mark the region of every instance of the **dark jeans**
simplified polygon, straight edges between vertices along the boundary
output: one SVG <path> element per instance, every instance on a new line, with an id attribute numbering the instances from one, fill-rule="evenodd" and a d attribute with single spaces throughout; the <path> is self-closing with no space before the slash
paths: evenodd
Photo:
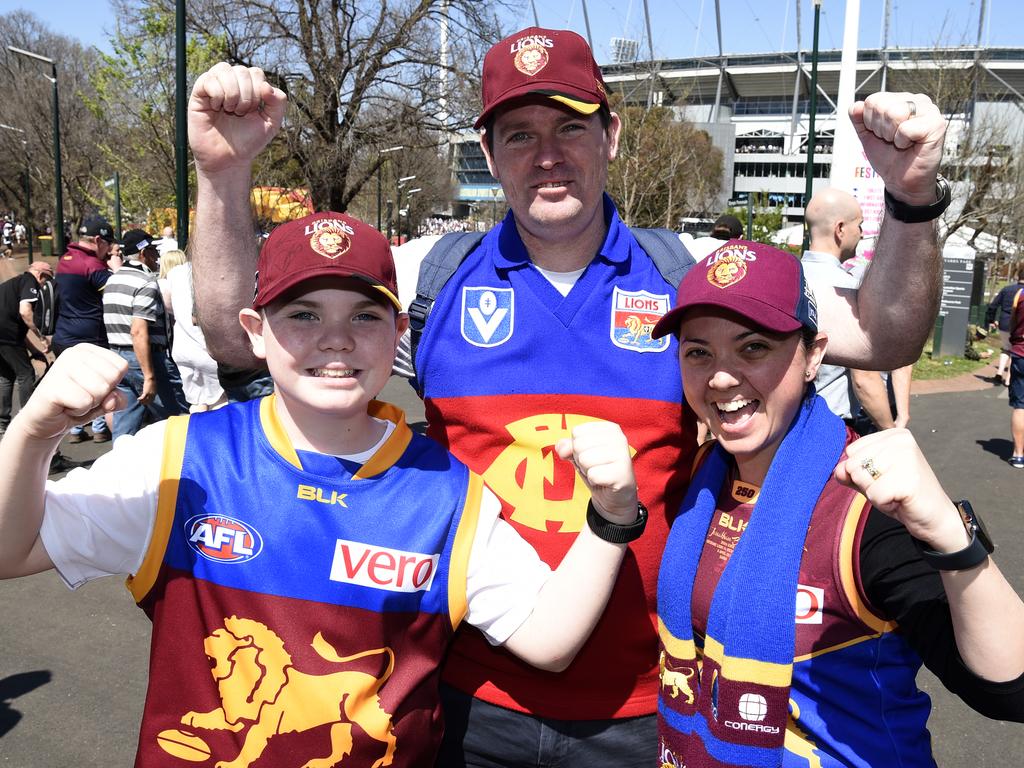
<path id="1" fill-rule="evenodd" d="M 127 404 L 125 408 L 114 413 L 112 434 L 114 439 L 125 434 L 135 434 L 143 426 L 145 417 L 149 415 L 152 421 L 157 421 L 188 412 L 188 405 L 182 390 L 180 376 L 175 365 L 162 348 L 150 348 L 150 361 L 157 387 L 156 397 L 146 406 L 137 400 L 142 393 L 144 378 L 133 348 L 118 348 L 114 350 L 128 362 L 129 368 L 117 388 L 126 396 Z"/>
<path id="2" fill-rule="evenodd" d="M 31 395 L 35 385 L 35 372 L 26 347 L 2 344 L 0 348 L 0 431 L 5 431 L 11 420 L 12 415 L 14 387 L 17 383 L 20 404 L 23 408 Z"/>
<path id="3" fill-rule="evenodd" d="M 445 725 L 445 734 L 435 768 L 541 768 L 650 768 L 657 765 L 657 724 L 655 715 L 622 719 L 590 721 L 565 721 L 532 716 L 484 702 L 448 686 L 441 685 L 441 695 Z"/>

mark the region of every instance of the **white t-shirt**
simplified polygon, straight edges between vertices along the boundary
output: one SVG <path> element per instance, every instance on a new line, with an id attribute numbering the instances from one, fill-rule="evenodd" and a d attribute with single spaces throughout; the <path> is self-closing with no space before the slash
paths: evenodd
<path id="1" fill-rule="evenodd" d="M 45 510 L 40 535 L 46 550 L 60 577 L 72 590 L 103 576 L 136 573 L 147 551 L 156 514 L 160 468 L 166 420 L 115 440 L 111 451 L 99 458 L 89 469 L 77 468 L 60 480 L 46 483 Z M 494 646 L 505 642 L 532 612 L 538 594 L 552 572 L 535 551 L 500 515 L 500 502 L 487 487 L 482 496 L 479 520 L 470 554 L 466 583 L 467 607 L 466 621 L 480 630 Z M 366 458 L 366 453 L 343 459 Z M 383 444 L 386 434 L 372 452 Z"/>

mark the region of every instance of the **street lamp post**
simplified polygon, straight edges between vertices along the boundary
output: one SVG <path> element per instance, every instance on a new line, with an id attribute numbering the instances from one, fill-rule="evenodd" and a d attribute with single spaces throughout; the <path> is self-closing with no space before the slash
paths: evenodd
<path id="1" fill-rule="evenodd" d="M 397 231 L 397 235 L 400 245 L 401 235 L 401 224 L 400 217 L 402 189 L 406 183 L 415 179 L 415 175 L 402 177 L 397 179 L 396 184 L 396 200 L 394 208 L 395 214 L 395 228 Z M 390 243 L 391 234 L 390 219 L 389 222 L 389 241 Z"/>
<path id="2" fill-rule="evenodd" d="M 26 224 L 28 248 L 28 260 L 30 264 L 33 260 L 33 248 L 32 239 L 33 235 L 30 187 L 30 169 L 28 147 L 28 143 L 26 139 L 22 137 L 22 142 L 24 150 L 25 156 L 24 186 L 25 190 Z M 25 135 L 25 130 L 4 124 L 0 124 L 1 128 Z"/>
<path id="3" fill-rule="evenodd" d="M 806 221 L 806 210 L 813 193 L 813 186 L 815 131 L 815 123 L 817 104 L 817 74 L 820 13 L 822 0 L 813 0 L 814 10 L 813 42 L 812 47 L 812 67 L 809 112 L 809 122 L 806 151 L 807 155 L 804 207 L 804 233 L 802 250 L 806 251 L 809 246 L 809 231 Z"/>
<path id="4" fill-rule="evenodd" d="M 115 218 L 115 236 L 119 241 L 122 235 L 122 209 L 120 187 L 119 172 L 115 171 L 114 177 L 103 183 L 105 187 L 114 186 Z"/>
<path id="5" fill-rule="evenodd" d="M 377 167 L 377 227 L 378 231 L 382 231 L 382 188 L 381 169 L 385 160 L 381 160 Z M 404 149 L 404 145 L 395 146 L 380 150 L 378 154 L 382 156 Z"/>
<path id="6" fill-rule="evenodd" d="M 422 191 L 422 188 L 414 188 L 406 191 L 406 206 L 405 213 L 407 221 L 407 231 L 410 238 L 413 236 L 412 225 L 411 204 L 412 206 L 412 196 Z M 401 220 L 399 217 L 399 231 L 398 235 L 399 243 L 401 243 Z M 402 210 L 399 211 L 399 216 L 401 216 Z"/>
<path id="7" fill-rule="evenodd" d="M 48 77 L 52 84 L 52 123 L 55 182 L 55 212 L 56 224 L 54 228 L 55 257 L 63 254 L 65 249 L 61 161 L 60 136 L 59 97 L 56 65 L 53 59 L 9 45 L 7 49 L 14 53 L 41 61 L 50 65 L 52 74 Z"/>

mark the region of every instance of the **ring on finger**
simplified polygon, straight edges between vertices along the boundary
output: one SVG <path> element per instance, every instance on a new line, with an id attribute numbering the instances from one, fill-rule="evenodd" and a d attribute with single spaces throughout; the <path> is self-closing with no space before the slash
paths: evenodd
<path id="1" fill-rule="evenodd" d="M 916 103 L 912 100 L 906 100 L 906 104 L 909 110 L 909 117 L 912 118 L 916 116 L 917 112 L 917 108 Z"/>
<path id="2" fill-rule="evenodd" d="M 877 468 L 872 457 L 868 457 L 861 460 L 860 465 L 872 478 L 874 480 L 878 478 L 881 473 Z"/>

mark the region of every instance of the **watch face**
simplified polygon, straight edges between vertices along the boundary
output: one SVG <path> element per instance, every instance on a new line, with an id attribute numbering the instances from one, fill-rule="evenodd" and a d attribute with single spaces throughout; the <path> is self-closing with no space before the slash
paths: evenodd
<path id="1" fill-rule="evenodd" d="M 960 513 L 968 532 L 975 536 L 987 552 L 991 553 L 994 549 L 994 545 L 986 529 L 982 520 L 975 514 L 971 505 L 967 500 L 962 500 L 956 505 Z"/>

